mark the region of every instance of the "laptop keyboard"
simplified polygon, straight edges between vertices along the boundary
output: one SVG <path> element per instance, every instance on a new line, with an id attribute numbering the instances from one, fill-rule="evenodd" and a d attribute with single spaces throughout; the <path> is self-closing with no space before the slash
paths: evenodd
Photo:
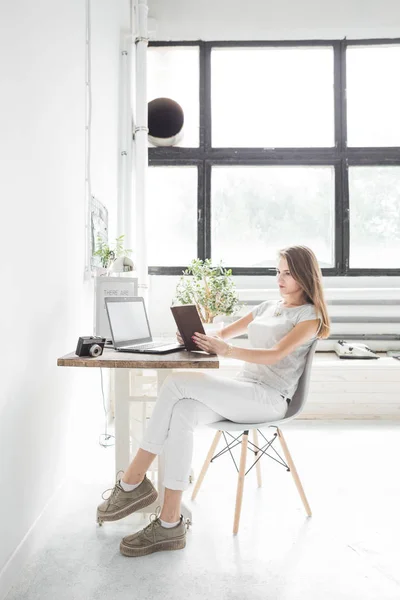
<path id="1" fill-rule="evenodd" d="M 150 342 L 152 343 L 140 344 L 142 345 L 129 346 L 126 348 L 142 349 L 146 349 L 161 348 L 165 346 L 170 346 L 171 342 L 166 343 L 154 342 Z"/>

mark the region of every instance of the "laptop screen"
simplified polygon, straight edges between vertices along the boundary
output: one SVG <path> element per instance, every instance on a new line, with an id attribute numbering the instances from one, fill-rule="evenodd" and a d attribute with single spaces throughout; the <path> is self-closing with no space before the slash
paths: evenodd
<path id="1" fill-rule="evenodd" d="M 151 335 L 147 319 L 145 308 L 143 301 L 137 299 L 127 300 L 121 298 L 121 300 L 107 301 L 107 306 L 110 324 L 115 344 L 126 342 L 131 344 L 137 342 L 151 340 Z"/>

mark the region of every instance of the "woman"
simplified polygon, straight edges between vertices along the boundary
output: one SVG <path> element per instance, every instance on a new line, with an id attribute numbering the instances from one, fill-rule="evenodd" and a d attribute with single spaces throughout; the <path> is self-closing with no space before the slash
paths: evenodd
<path id="1" fill-rule="evenodd" d="M 241 371 L 233 378 L 221 377 L 202 372 L 177 372 L 167 377 L 162 386 L 147 429 L 137 454 L 120 480 L 116 483 L 109 498 L 97 508 L 98 521 L 118 520 L 155 501 L 158 493 L 145 475 L 154 458 L 164 450 L 165 455 L 164 502 L 161 510 L 146 528 L 121 540 L 120 551 L 127 556 L 140 556 L 161 550 L 183 549 L 186 542 L 186 527 L 180 511 L 182 492 L 188 488 L 193 446 L 193 430 L 197 424 L 205 424 L 225 419 L 245 423 L 263 422 L 280 419 L 284 417 L 303 371 L 308 350 L 316 338 L 325 339 L 329 336 L 330 324 L 322 287 L 322 274 L 314 253 L 306 246 L 292 246 L 280 250 L 277 277 L 281 300 L 262 302 L 245 316 L 221 330 L 218 336 L 209 336 L 196 333 L 193 338 L 200 350 L 244 361 Z M 248 331 L 250 349 L 230 345 L 225 341 Z"/>

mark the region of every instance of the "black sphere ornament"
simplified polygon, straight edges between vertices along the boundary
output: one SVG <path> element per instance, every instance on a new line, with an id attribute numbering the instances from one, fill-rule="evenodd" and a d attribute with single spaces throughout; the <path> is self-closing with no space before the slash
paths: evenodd
<path id="1" fill-rule="evenodd" d="M 178 143 L 183 137 L 184 114 L 180 105 L 175 101 L 169 98 L 156 98 L 148 103 L 148 136 L 149 142 L 156 146 L 172 146 Z"/>

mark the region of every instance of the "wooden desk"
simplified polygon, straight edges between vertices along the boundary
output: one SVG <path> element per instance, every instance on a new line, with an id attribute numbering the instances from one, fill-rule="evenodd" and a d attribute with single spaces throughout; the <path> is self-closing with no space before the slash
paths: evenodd
<path id="1" fill-rule="evenodd" d="M 102 355 L 96 358 L 88 357 L 79 357 L 72 353 L 65 355 L 57 360 L 57 366 L 116 368 L 115 369 L 127 368 L 142 369 L 159 369 L 194 368 L 219 369 L 219 360 L 218 356 L 212 356 L 202 352 L 191 352 L 186 350 L 165 355 L 143 354 L 131 354 L 123 352 L 117 352 L 112 349 L 105 348 Z"/>
<path id="2" fill-rule="evenodd" d="M 57 365 L 67 367 L 104 368 L 110 369 L 113 382 L 115 421 L 115 473 L 128 467 L 130 459 L 129 410 L 129 401 L 134 400 L 142 401 L 141 397 L 133 398 L 131 392 L 131 379 L 130 375 L 132 368 L 137 372 L 147 369 L 157 370 L 157 396 L 164 379 L 176 369 L 218 369 L 220 365 L 218 356 L 212 356 L 202 352 L 196 352 L 182 351 L 164 355 L 144 354 L 133 354 L 118 352 L 112 349 L 105 348 L 102 355 L 98 357 L 79 357 L 72 353 L 67 354 L 57 360 Z M 145 508 L 145 512 L 152 512 L 157 504 L 162 504 L 164 492 L 162 484 L 164 469 L 164 457 L 160 455 L 158 461 L 158 485 L 159 497 L 155 504 Z M 190 511 L 182 505 L 182 512 L 185 517 L 191 518 Z"/>

